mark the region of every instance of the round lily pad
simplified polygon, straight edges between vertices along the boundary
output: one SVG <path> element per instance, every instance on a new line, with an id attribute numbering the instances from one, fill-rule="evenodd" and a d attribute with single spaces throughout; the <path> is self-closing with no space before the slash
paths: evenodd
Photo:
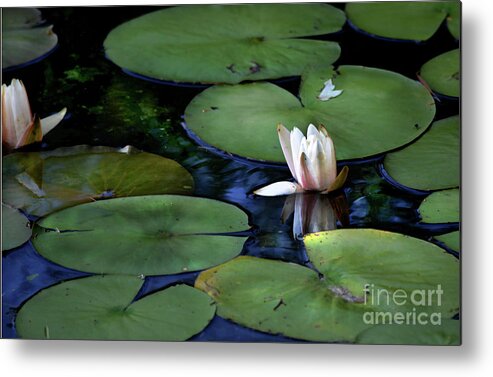
<path id="1" fill-rule="evenodd" d="M 446 246 L 452 250 L 459 252 L 460 250 L 460 231 L 456 231 L 452 232 L 437 236 L 432 237 L 441 242 Z"/>
<path id="2" fill-rule="evenodd" d="M 173 7 L 150 13 L 127 22 L 112 30 L 104 42 L 107 57 L 124 69 L 155 79 L 179 82 L 202 83 L 238 83 L 245 80 L 261 80 L 300 75 L 307 65 L 320 61 L 330 64 L 339 58 L 340 50 L 338 43 L 302 38 L 340 31 L 345 21 L 344 12 L 327 4 L 244 4 L 240 5 L 210 5 Z"/>
<path id="3" fill-rule="evenodd" d="M 460 321 L 456 320 L 447 319 L 438 324 L 416 325 L 412 326 L 406 325 L 384 325 L 376 326 L 365 331 L 359 335 L 356 342 L 363 344 L 386 344 L 391 345 L 395 344 L 408 345 L 460 345 Z"/>
<path id="4" fill-rule="evenodd" d="M 419 190 L 437 190 L 458 187 L 460 180 L 460 116 L 453 116 L 433 123 L 428 132 L 415 142 L 401 150 L 388 154 L 384 160 L 384 167 L 389 176 L 400 185 Z"/>
<path id="5" fill-rule="evenodd" d="M 353 25 L 359 29 L 376 36 L 384 37 L 394 39 L 422 41 L 427 40 L 433 36 L 445 19 L 447 19 L 447 25 L 452 35 L 458 40 L 460 29 L 460 1 L 454 1 L 419 2 L 413 1 L 403 2 L 390 1 L 386 2 L 352 2 L 347 4 L 345 9 L 349 20 Z"/>
<path id="6" fill-rule="evenodd" d="M 3 201 L 13 207 L 19 208 L 32 215 L 43 216 L 56 210 L 82 203 L 102 199 L 151 194 L 187 194 L 193 191 L 193 179 L 187 170 L 173 160 L 127 148 L 120 150 L 104 147 L 94 147 L 82 146 L 46 152 L 16 153 L 6 156 L 3 160 Z"/>
<path id="7" fill-rule="evenodd" d="M 201 273 L 194 286 L 208 293 L 216 302 L 218 315 L 248 327 L 265 332 L 279 334 L 298 339 L 329 342 L 354 342 L 360 333 L 376 324 L 368 322 L 369 317 L 378 312 L 388 312 L 394 315 L 398 312 L 424 312 L 428 319 L 432 313 L 444 318 L 449 318 L 458 311 L 459 297 L 459 267 L 457 259 L 433 244 L 399 234 L 373 230 L 339 230 L 317 233 L 304 237 L 310 259 L 322 276 L 315 271 L 299 265 L 278 261 L 243 256 Z M 410 298 L 414 291 L 443 289 L 440 303 L 436 297 L 428 304 L 415 306 Z M 391 295 L 400 290 L 408 296 L 407 302 L 402 305 L 398 305 L 383 298 L 372 300 L 373 289 L 387 290 Z M 365 299 L 364 291 L 366 283 L 370 293 Z"/>
<path id="8" fill-rule="evenodd" d="M 183 341 L 200 332 L 214 316 L 215 308 L 213 301 L 206 295 L 191 287 L 184 285 L 173 286 L 133 301 L 143 284 L 143 280 L 137 277 L 121 276 L 92 276 L 62 283 L 41 291 L 21 307 L 16 319 L 16 329 L 20 337 L 30 339 L 76 339 L 109 340 L 142 340 Z"/>
<path id="9" fill-rule="evenodd" d="M 29 220 L 20 212 L 16 209 L 2 203 L 2 251 L 11 249 L 21 245 L 31 238 L 32 230 L 29 224 Z"/>
<path id="10" fill-rule="evenodd" d="M 54 49 L 58 41 L 57 35 L 52 30 L 53 26 L 39 26 L 42 23 L 41 14 L 37 9 L 29 8 L 3 8 L 3 12 L 2 19 L 3 23 L 2 38 L 2 62 L 3 68 L 9 68 L 23 64 L 33 62 Z"/>
<path id="11" fill-rule="evenodd" d="M 217 86 L 207 89 L 194 98 L 185 110 L 186 127 L 204 142 L 232 154 L 256 160 L 275 162 L 285 162 L 278 137 L 277 126 L 280 122 L 290 129 L 296 126 L 305 132 L 310 123 L 325 125 L 334 142 L 338 160 L 343 160 L 367 157 L 393 149 L 408 143 L 425 131 L 435 115 L 435 103 L 428 91 L 419 83 L 396 73 L 379 69 L 357 66 L 342 66 L 336 72 L 330 67 L 307 70 L 303 76 L 300 91 L 301 101 L 289 92 L 271 83 L 255 83 L 231 86 Z M 325 102 L 317 98 L 330 78 L 337 89 L 343 93 Z"/>
<path id="12" fill-rule="evenodd" d="M 460 53 L 459 48 L 440 55 L 432 59 L 423 65 L 420 72 L 422 78 L 430 87 L 433 91 L 447 96 L 456 97 L 460 96 Z"/>
<path id="13" fill-rule="evenodd" d="M 367 297 L 367 304 L 378 310 L 388 310 L 392 311 L 413 310 L 429 313 L 440 312 L 443 318 L 450 318 L 457 313 L 459 305 L 460 275 L 458 260 L 434 244 L 402 234 L 372 229 L 340 229 L 336 230 L 310 234 L 305 237 L 305 244 L 309 258 L 317 269 L 329 280 L 331 285 L 348 297 L 359 298 L 364 297 L 365 284 L 370 284 L 370 291 Z M 384 289 L 391 292 L 402 290 L 408 293 L 408 299 L 388 302 L 386 296 L 378 293 L 377 289 Z M 426 291 L 426 304 L 418 305 L 410 299 L 414 291 Z M 429 292 L 436 290 L 439 285 L 443 291 L 440 300 L 435 293 L 431 294 L 431 304 L 429 304 Z M 417 298 L 422 298 L 418 293 Z"/>
<path id="14" fill-rule="evenodd" d="M 421 204 L 418 210 L 421 216 L 423 222 L 430 223 L 446 223 L 457 222 L 459 221 L 460 201 L 460 194 L 459 189 L 452 189 L 435 192 L 428 196 Z"/>
<path id="15" fill-rule="evenodd" d="M 146 196 L 123 198 L 80 205 L 57 212 L 41 220 L 38 225 L 33 243 L 38 252 L 51 261 L 76 270 L 103 274 L 161 275 L 200 270 L 222 263 L 240 254 L 246 237 L 229 235 L 229 233 L 243 231 L 249 228 L 247 214 L 235 206 L 211 199 L 171 195 Z"/>

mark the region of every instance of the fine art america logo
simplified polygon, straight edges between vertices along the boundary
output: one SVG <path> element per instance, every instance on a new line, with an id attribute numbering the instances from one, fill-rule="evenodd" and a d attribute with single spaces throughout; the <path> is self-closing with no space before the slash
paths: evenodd
<path id="1" fill-rule="evenodd" d="M 378 309 L 365 311 L 363 315 L 363 321 L 367 324 L 377 325 L 384 324 L 411 325 L 441 325 L 441 311 L 430 312 L 430 308 L 440 308 L 442 303 L 442 297 L 444 292 L 440 284 L 436 285 L 436 289 L 417 289 L 410 291 L 399 289 L 392 291 L 382 288 L 377 288 L 372 284 L 364 284 L 364 304 Z M 399 310 L 400 306 L 404 310 Z"/>

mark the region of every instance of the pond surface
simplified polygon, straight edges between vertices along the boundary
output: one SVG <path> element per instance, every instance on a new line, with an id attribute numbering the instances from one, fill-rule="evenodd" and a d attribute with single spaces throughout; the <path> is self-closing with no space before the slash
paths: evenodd
<path id="1" fill-rule="evenodd" d="M 102 44 L 109 31 L 123 22 L 156 9 L 152 7 L 102 7 L 97 8 L 48 8 L 42 10 L 44 18 L 54 26 L 59 38 L 59 46 L 49 57 L 31 66 L 3 73 L 3 82 L 7 83 L 13 78 L 22 79 L 27 88 L 32 107 L 45 116 L 64 107 L 68 107 L 68 114 L 63 123 L 43 139 L 43 150 L 82 144 L 122 147 L 128 145 L 176 160 L 192 174 L 195 181 L 195 195 L 236 204 L 248 213 L 253 230 L 241 254 L 308 264 L 304 247 L 292 234 L 292 218 L 285 222 L 280 220 L 285 197 L 266 198 L 252 196 L 252 190 L 270 183 L 291 178 L 288 168 L 273 166 L 266 166 L 224 156 L 190 138 L 182 125 L 184 108 L 204 87 L 168 85 L 142 80 L 126 73 L 105 58 Z M 336 226 L 348 228 L 371 228 L 394 231 L 427 240 L 433 236 L 458 229 L 457 225 L 421 225 L 417 208 L 427 193 L 405 191 L 394 186 L 381 176 L 381 155 L 369 160 L 351 162 L 349 177 L 344 190 L 347 216 Z M 346 24 L 342 32 L 329 37 L 343 45 L 342 54 L 336 65 L 355 64 L 392 70 L 414 79 L 420 67 L 432 57 L 458 47 L 458 42 L 453 39 L 444 26 L 426 43 L 399 42 L 373 38 L 356 31 Z M 40 256 L 30 243 L 3 254 L 3 337 L 15 338 L 15 315 L 21 304 L 37 292 L 58 282 L 87 275 L 52 263 Z M 206 329 L 191 339 L 201 341 L 293 341 L 285 337 L 266 334 L 248 329 L 216 316 Z M 192 285 L 198 273 L 185 273 L 171 276 L 147 277 L 139 296 L 179 282 Z M 459 113 L 459 101 L 441 98 L 437 103 L 437 120 Z M 297 94 L 299 79 L 275 81 L 293 93 Z"/>

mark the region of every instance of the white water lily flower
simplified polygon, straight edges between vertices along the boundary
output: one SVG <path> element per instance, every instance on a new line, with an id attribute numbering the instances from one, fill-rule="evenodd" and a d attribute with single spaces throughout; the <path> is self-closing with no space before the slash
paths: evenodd
<path id="1" fill-rule="evenodd" d="M 27 93 L 21 80 L 13 79 L 10 85 L 2 84 L 2 143 L 8 149 L 15 149 L 28 144 L 41 141 L 42 137 L 54 128 L 63 118 L 66 112 L 66 108 L 55 114 L 40 120 L 37 116 L 33 116 L 31 111 Z"/>
<path id="2" fill-rule="evenodd" d="M 325 193 L 339 189 L 344 183 L 347 177 L 348 171 L 347 165 L 343 168 L 338 176 L 335 151 L 332 139 L 329 136 L 326 129 L 322 126 L 317 129 L 313 124 L 309 124 L 306 138 L 296 126 L 290 133 L 282 124 L 277 128 L 281 146 L 287 163 L 292 175 L 297 182 L 291 182 L 287 181 L 274 183 L 253 192 L 261 196 L 273 196 L 288 195 L 308 191 L 316 191 Z"/>
<path id="3" fill-rule="evenodd" d="M 335 89 L 335 85 L 333 84 L 331 78 L 324 83 L 324 85 L 325 85 L 318 97 L 318 99 L 322 101 L 326 101 L 332 98 L 334 98 L 340 95 L 343 91 L 344 90 L 333 90 Z"/>

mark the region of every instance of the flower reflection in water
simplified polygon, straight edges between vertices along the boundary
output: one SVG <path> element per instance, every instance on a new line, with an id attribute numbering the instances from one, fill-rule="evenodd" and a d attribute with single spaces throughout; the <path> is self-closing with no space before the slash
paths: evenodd
<path id="1" fill-rule="evenodd" d="M 337 196 L 311 192 L 312 193 L 295 194 L 287 197 L 282 210 L 281 219 L 283 223 L 286 223 L 293 213 L 293 237 L 298 240 L 301 240 L 305 234 L 329 230 L 333 230 L 337 228 L 337 220 L 343 226 L 349 225 L 349 210 L 346 198 L 343 192 Z"/>

